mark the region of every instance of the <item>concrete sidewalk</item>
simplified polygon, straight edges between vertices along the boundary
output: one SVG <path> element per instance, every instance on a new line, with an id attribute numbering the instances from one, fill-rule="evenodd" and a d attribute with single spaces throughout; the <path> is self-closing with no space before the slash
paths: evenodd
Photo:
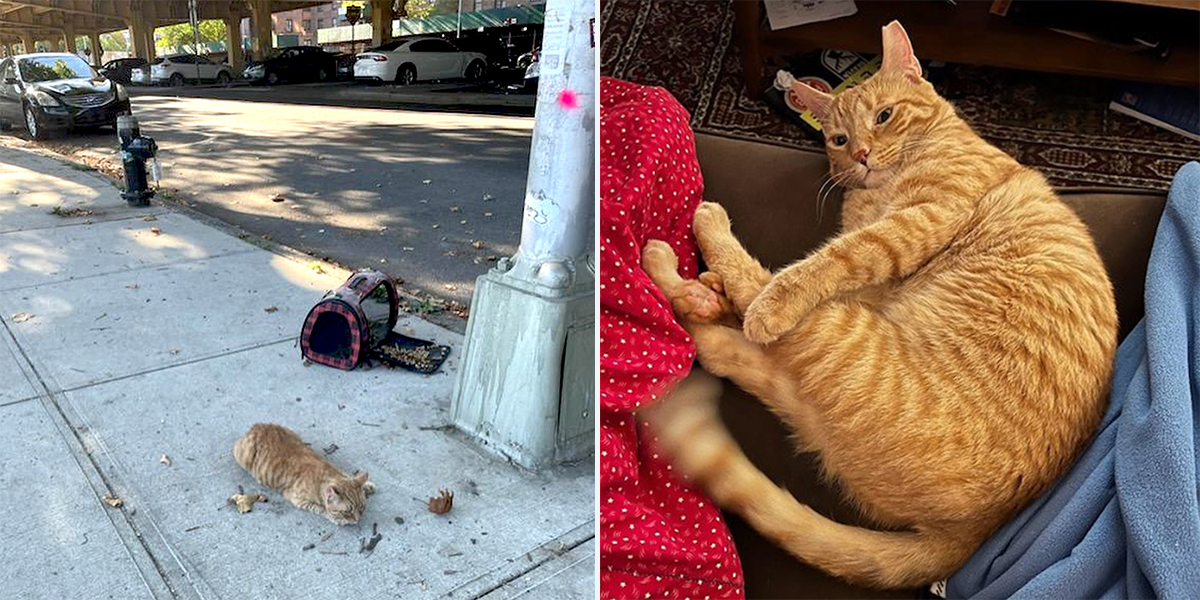
<path id="1" fill-rule="evenodd" d="M 443 371 L 431 376 L 381 369 L 347 372 L 302 364 L 295 339 L 308 308 L 345 276 L 324 274 L 160 207 L 133 209 L 101 177 L 25 151 L 0 147 L 0 436 L 0 500 L 11 514 L 0 522 L 0 554 L 6 598 L 589 598 L 594 589 L 593 470 L 591 462 L 542 473 L 527 473 L 485 454 L 445 425 L 461 347 L 461 335 L 404 315 L 398 328 L 454 347 Z M 345 470 L 366 469 L 378 486 L 359 527 L 336 527 L 321 517 L 295 509 L 240 469 L 229 454 L 233 442 L 251 423 L 272 420 L 296 429 L 314 448 L 338 447 L 329 459 Z M 267 493 L 271 501 L 242 516 L 225 503 L 238 486 Z M 429 513 L 423 503 L 441 487 L 455 490 L 454 509 L 444 517 Z M 373 523 L 384 537 L 372 554 L 360 554 L 360 539 L 369 537 Z M 102 498 L 118 496 L 125 504 L 113 509 Z"/>

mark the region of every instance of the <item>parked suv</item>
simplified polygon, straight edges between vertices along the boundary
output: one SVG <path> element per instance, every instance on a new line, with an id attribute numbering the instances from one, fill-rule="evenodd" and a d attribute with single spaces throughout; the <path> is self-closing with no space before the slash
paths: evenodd
<path id="1" fill-rule="evenodd" d="M 150 70 L 151 80 L 154 85 L 168 84 L 172 86 L 181 86 L 188 82 L 216 82 L 227 85 L 233 78 L 233 71 L 228 65 L 215 63 L 205 57 L 192 54 L 180 54 L 156 59 L 151 65 Z"/>
<path id="2" fill-rule="evenodd" d="M 120 85 L 101 76 L 78 55 L 67 53 L 38 53 L 8 57 L 0 60 L 0 127 L 7 128 L 22 121 L 30 136 L 35 139 L 46 139 L 50 133 L 79 127 L 114 126 L 118 115 L 130 113 L 130 102 L 125 89 Z"/>

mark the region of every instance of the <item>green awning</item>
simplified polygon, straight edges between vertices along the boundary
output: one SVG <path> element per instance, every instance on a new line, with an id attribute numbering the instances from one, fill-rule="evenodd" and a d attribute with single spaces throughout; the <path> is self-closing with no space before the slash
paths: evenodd
<path id="1" fill-rule="evenodd" d="M 543 24 L 545 4 L 533 4 L 520 6 L 500 8 L 462 13 L 461 27 L 463 31 L 506 26 L 506 19 L 515 19 L 514 25 Z M 453 32 L 458 29 L 458 13 L 435 15 L 421 19 L 397 19 L 393 21 L 393 38 L 401 38 L 413 36 Z M 372 39 L 372 28 L 370 23 L 361 23 L 355 26 L 346 25 L 318 30 L 318 44 L 328 44 Z"/>

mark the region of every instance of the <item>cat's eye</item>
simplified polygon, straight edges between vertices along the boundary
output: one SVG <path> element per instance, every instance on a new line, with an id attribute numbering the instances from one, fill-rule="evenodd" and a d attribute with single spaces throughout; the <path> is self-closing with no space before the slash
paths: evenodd
<path id="1" fill-rule="evenodd" d="M 834 136 L 831 140 L 833 145 L 838 147 L 842 146 L 846 144 L 848 140 L 846 136 L 841 134 Z"/>
<path id="2" fill-rule="evenodd" d="M 878 115 L 876 120 L 876 124 L 883 124 L 889 119 L 892 114 L 893 108 L 891 107 L 887 107 L 881 111 Z"/>

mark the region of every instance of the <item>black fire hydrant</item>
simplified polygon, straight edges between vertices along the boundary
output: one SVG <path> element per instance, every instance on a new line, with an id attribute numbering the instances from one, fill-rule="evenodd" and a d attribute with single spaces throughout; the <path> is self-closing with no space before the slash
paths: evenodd
<path id="1" fill-rule="evenodd" d="M 120 115 L 117 120 L 117 130 L 120 143 L 126 186 L 126 190 L 121 195 L 131 206 L 148 206 L 150 198 L 154 196 L 155 192 L 148 183 L 146 162 L 155 157 L 157 149 L 155 141 L 151 138 L 141 136 L 138 123 L 134 115 Z"/>

